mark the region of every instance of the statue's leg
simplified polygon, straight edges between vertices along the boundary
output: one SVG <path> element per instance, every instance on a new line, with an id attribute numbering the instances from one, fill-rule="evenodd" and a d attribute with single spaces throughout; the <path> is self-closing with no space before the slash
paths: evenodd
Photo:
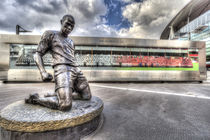
<path id="1" fill-rule="evenodd" d="M 53 109 L 58 109 L 59 105 L 58 103 L 58 99 L 57 96 L 53 96 L 55 97 L 40 97 L 37 99 L 34 100 L 38 103 L 37 104 Z"/>
<path id="2" fill-rule="evenodd" d="M 55 92 L 51 92 L 53 93 L 48 93 L 43 96 L 45 97 L 52 97 L 57 96 L 57 93 Z"/>
<path id="3" fill-rule="evenodd" d="M 90 88 L 88 82 L 87 85 L 83 90 L 79 91 L 81 95 L 83 100 L 90 100 L 92 96 L 91 93 Z"/>
<path id="4" fill-rule="evenodd" d="M 75 100 L 81 100 L 82 98 L 81 94 L 77 91 L 74 91 L 72 94 L 72 99 Z"/>
<path id="5" fill-rule="evenodd" d="M 55 93 L 56 93 L 58 98 L 59 110 L 65 111 L 66 110 L 70 110 L 72 106 L 72 94 L 73 86 L 69 84 L 72 84 L 72 79 L 71 81 L 72 75 L 71 71 L 69 71 L 67 70 L 71 68 L 70 67 L 62 65 L 58 65 L 58 66 L 54 68 L 55 72 Z"/>
<path id="6" fill-rule="evenodd" d="M 75 93 L 73 93 L 73 99 L 78 100 L 90 100 L 91 98 L 92 97 L 90 88 L 88 82 L 85 77 L 78 77 L 76 81 L 75 82 Z M 75 96 L 76 95 L 78 96 Z"/>
<path id="7" fill-rule="evenodd" d="M 68 87 L 65 87 L 57 89 L 57 96 L 47 97 L 39 97 L 39 95 L 37 93 L 33 94 L 30 95 L 28 99 L 25 99 L 25 102 L 31 104 L 36 104 L 53 109 L 58 109 L 63 111 L 68 110 L 70 110 L 72 105 L 72 88 Z"/>
<path id="8" fill-rule="evenodd" d="M 49 97 L 38 97 L 40 96 L 36 93 L 37 94 L 31 94 L 28 99 L 25 100 L 26 103 L 32 104 L 36 104 L 41 105 L 45 107 L 51 108 L 52 109 L 56 109 L 64 111 L 70 110 L 72 105 L 72 88 L 66 87 L 68 88 L 61 88 L 57 89 L 57 96 Z"/>
<path id="9" fill-rule="evenodd" d="M 86 78 L 80 69 L 77 67 L 75 71 L 76 71 L 76 75 L 77 75 L 75 80 L 74 81 L 74 85 L 75 93 L 73 95 L 73 99 L 82 100 L 90 100 L 91 98 L 92 97 L 90 88 L 88 82 Z M 78 96 L 75 96 L 76 95 Z M 76 97 L 78 98 L 75 98 Z"/>
<path id="10" fill-rule="evenodd" d="M 72 88 L 68 87 L 63 87 L 65 88 L 59 88 L 57 92 L 59 94 L 57 95 L 58 97 L 59 110 L 66 111 L 71 109 L 72 105 Z"/>
<path id="11" fill-rule="evenodd" d="M 28 99 L 25 99 L 25 102 L 31 104 L 36 104 L 50 108 L 54 109 L 58 109 L 59 103 L 58 105 L 58 100 L 57 96 L 51 97 L 38 97 L 40 96 L 36 93 L 34 94 L 30 94 Z"/>

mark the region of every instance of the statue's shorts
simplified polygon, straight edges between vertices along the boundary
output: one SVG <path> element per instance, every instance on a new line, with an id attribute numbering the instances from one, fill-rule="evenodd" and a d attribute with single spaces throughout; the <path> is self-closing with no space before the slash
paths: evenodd
<path id="1" fill-rule="evenodd" d="M 75 91 L 79 92 L 86 88 L 88 85 L 89 87 L 87 80 L 83 74 L 79 67 L 75 67 L 67 65 L 56 65 L 55 67 L 54 65 L 54 70 L 55 86 L 55 92 L 60 88 L 72 88 L 74 92 Z"/>

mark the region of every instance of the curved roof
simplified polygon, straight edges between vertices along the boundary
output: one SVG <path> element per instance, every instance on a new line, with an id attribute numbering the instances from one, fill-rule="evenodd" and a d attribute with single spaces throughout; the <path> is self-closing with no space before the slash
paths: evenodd
<path id="1" fill-rule="evenodd" d="M 174 30 L 175 33 L 177 31 L 187 24 L 188 20 L 188 16 L 189 18 L 189 22 L 190 22 L 204 13 L 210 9 L 210 0 L 192 0 L 176 15 L 166 27 L 162 33 L 160 39 L 167 39 L 169 38 L 170 30 L 169 26 L 173 26 Z"/>

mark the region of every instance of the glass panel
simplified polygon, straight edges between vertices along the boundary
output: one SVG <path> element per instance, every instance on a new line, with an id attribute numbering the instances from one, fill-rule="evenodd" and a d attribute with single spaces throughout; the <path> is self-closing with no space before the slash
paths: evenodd
<path id="1" fill-rule="evenodd" d="M 10 68 L 15 69 L 23 69 L 27 68 L 28 69 L 32 69 L 36 68 L 36 65 L 33 56 L 35 54 L 37 47 L 37 45 L 29 45 L 15 44 L 11 44 L 10 51 Z M 43 58 L 46 68 L 50 68 L 50 67 L 52 63 L 52 56 L 50 54 L 46 54 Z"/>
<path id="2" fill-rule="evenodd" d="M 162 70 L 166 70 L 169 68 L 193 68 L 194 63 L 198 63 L 198 50 L 193 50 L 174 48 L 161 48 L 143 47 L 141 48 L 133 47 L 101 46 L 76 46 L 75 57 L 79 66 L 83 69 L 102 69 L 102 70 L 119 68 L 133 67 L 141 69 L 142 68 L 148 68 L 149 71 L 151 67 L 152 68 L 165 68 Z M 11 44 L 10 55 L 10 69 L 37 69 L 32 55 L 36 52 L 37 45 L 29 45 Z M 52 62 L 52 57 L 48 52 L 43 58 L 46 68 L 51 68 Z"/>

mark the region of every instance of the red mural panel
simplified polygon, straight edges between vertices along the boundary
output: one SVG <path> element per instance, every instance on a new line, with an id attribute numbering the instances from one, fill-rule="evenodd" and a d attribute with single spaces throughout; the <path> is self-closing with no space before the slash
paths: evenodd
<path id="1" fill-rule="evenodd" d="M 190 57 L 168 57 L 158 56 L 160 57 L 154 56 L 139 56 L 135 57 L 129 56 L 119 56 L 116 61 L 117 63 L 121 63 L 122 65 L 131 66 L 149 67 L 193 67 L 192 60 L 191 61 Z"/>

